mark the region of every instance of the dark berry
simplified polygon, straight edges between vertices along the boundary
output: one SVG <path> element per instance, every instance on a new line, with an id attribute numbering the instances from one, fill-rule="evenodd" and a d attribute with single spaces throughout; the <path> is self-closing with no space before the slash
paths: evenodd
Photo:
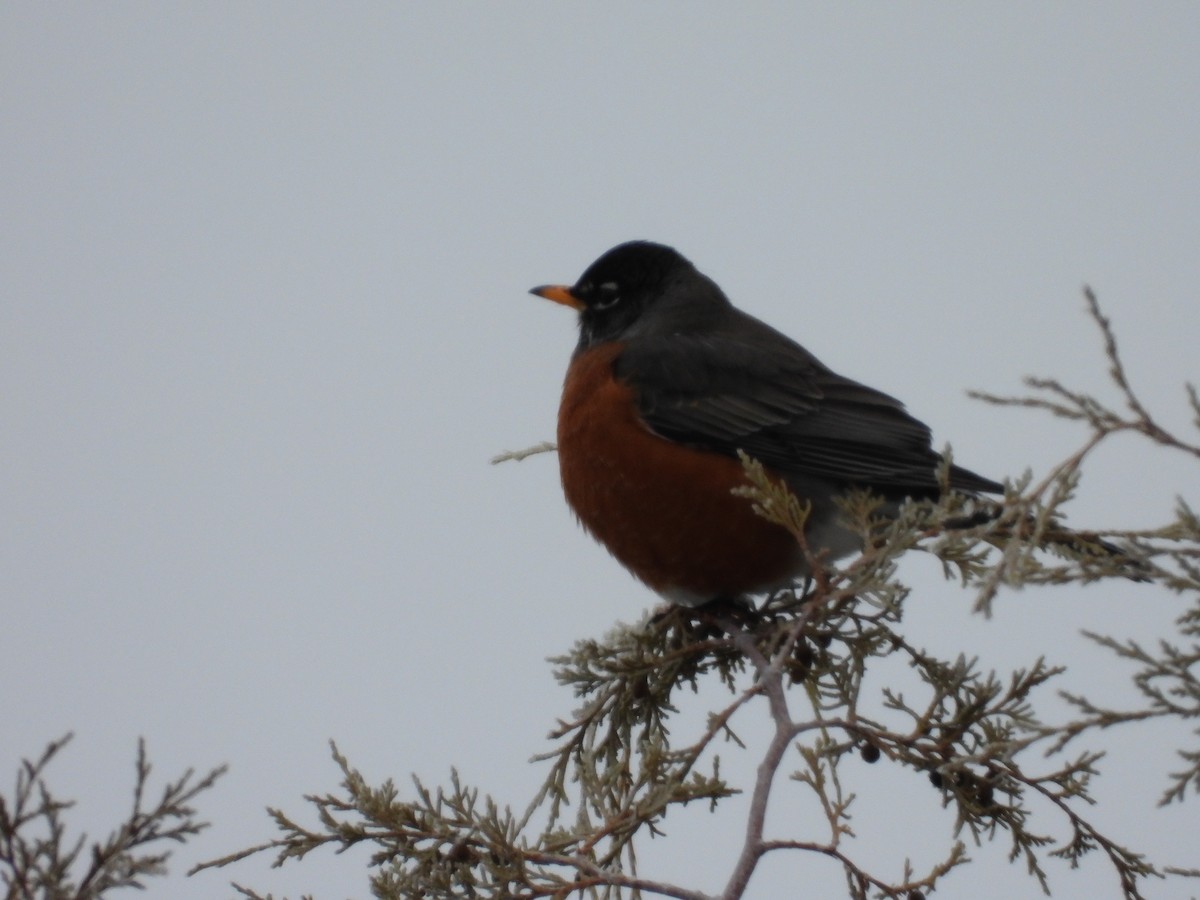
<path id="1" fill-rule="evenodd" d="M 979 805 L 984 808 L 991 807 L 994 802 L 994 790 L 992 784 L 984 783 L 979 789 L 977 795 L 977 800 Z"/>

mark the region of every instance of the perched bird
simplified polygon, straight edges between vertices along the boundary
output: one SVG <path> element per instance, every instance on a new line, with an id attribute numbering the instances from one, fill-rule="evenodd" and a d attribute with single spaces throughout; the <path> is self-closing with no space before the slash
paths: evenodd
<path id="1" fill-rule="evenodd" d="M 731 491 L 748 483 L 737 451 L 753 457 L 811 507 L 805 533 L 810 551 L 833 559 L 860 549 L 860 538 L 841 523 L 836 497 L 850 488 L 864 488 L 891 501 L 938 496 L 940 455 L 932 449 L 930 430 L 890 396 L 834 373 L 795 341 L 735 307 L 717 285 L 672 248 L 638 240 L 618 245 L 591 264 L 574 285 L 546 285 L 531 292 L 579 311 L 580 336 L 565 378 L 558 420 L 558 451 L 565 498 L 585 528 L 639 579 L 672 603 L 692 606 L 777 589 L 806 574 L 809 565 L 799 543 L 786 529 L 755 514 L 749 501 Z M 1002 485 L 954 465 L 949 470 L 950 488 L 966 493 L 1002 491 Z"/>

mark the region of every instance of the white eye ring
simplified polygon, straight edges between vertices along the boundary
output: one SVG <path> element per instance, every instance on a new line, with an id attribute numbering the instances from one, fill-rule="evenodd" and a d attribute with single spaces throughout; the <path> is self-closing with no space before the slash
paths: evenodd
<path id="1" fill-rule="evenodd" d="M 620 286 L 615 282 L 606 282 L 598 286 L 600 291 L 611 296 L 604 300 L 593 303 L 592 308 L 599 310 L 604 310 L 613 307 L 620 301 L 621 297 L 617 292 Z"/>

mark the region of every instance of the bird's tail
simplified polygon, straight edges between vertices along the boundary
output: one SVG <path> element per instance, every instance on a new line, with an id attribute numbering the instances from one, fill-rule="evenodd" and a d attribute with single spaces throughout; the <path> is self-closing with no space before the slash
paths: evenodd
<path id="1" fill-rule="evenodd" d="M 1153 569 L 1132 546 L 1116 543 L 1093 531 L 1072 529 L 1055 522 L 1043 526 L 1033 514 L 1026 514 L 1018 523 L 1004 522 L 1005 508 L 998 503 L 984 502 L 966 514 L 949 519 L 944 523 L 949 530 L 962 530 L 998 523 L 997 527 L 988 531 L 984 539 L 1002 549 L 1015 540 L 1029 542 L 1058 556 L 1095 568 L 1098 574 L 1117 574 L 1134 581 L 1143 582 L 1151 580 Z"/>

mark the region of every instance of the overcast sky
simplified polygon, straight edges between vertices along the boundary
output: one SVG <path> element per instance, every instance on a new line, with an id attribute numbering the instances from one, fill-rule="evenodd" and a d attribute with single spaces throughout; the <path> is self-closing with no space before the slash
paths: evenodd
<path id="1" fill-rule="evenodd" d="M 836 370 L 901 397 L 967 467 L 997 478 L 1047 470 L 1083 440 L 1082 432 L 1027 412 L 989 408 L 964 397 L 970 387 L 1010 393 L 1026 374 L 1053 375 L 1112 399 L 1099 342 L 1084 312 L 1081 285 L 1092 284 L 1114 322 L 1135 385 L 1166 426 L 1188 428 L 1182 382 L 1196 378 L 1200 311 L 1200 6 L 1193 4 L 546 4 L 5 4 L 0 7 L 0 685 L 0 783 L 7 792 L 18 761 L 70 729 L 78 735 L 50 779 L 80 804 L 70 821 L 99 833 L 126 810 L 139 734 L 163 778 L 228 761 L 232 771 L 198 806 L 213 828 L 178 851 L 150 897 L 227 898 L 230 878 L 282 896 L 367 897 L 364 854 L 325 855 L 273 872 L 261 860 L 184 879 L 191 864 L 274 836 L 264 806 L 301 812 L 301 794 L 335 789 L 330 737 L 370 779 L 446 783 L 449 770 L 522 807 L 544 772 L 526 762 L 574 700 L 554 683 L 546 657 L 640 614 L 656 600 L 580 531 L 562 501 L 552 455 L 491 467 L 490 456 L 552 438 L 561 378 L 576 335 L 570 313 L 526 294 L 531 285 L 570 280 L 611 244 L 642 237 L 675 245 L 746 309 L 798 339 Z M 1117 686 L 1126 673 L 1077 637 L 1080 627 L 1156 638 L 1178 610 L 1178 599 L 1133 586 L 1007 594 L 988 623 L 927 558 L 905 567 L 915 589 L 907 622 L 914 644 L 1025 666 L 1043 652 L 1072 668 L 1063 687 Z M 1144 731 L 1112 744 L 1099 818 L 1163 862 L 1196 866 L 1197 805 L 1154 809 L 1179 731 Z M 1195 466 L 1127 439 L 1098 454 L 1070 516 L 1085 526 L 1145 526 L 1164 521 L 1177 492 L 1199 504 Z M 861 774 L 858 856 L 897 876 L 905 854 L 925 864 L 945 845 L 952 823 L 921 778 L 879 766 Z M 714 891 L 728 873 L 740 816 L 668 821 L 677 838 L 655 843 L 647 872 Z M 751 897 L 837 896 L 842 880 L 828 861 L 795 856 L 760 873 Z M 1001 844 L 971 850 L 986 866 L 945 883 L 947 897 L 1038 896 Z M 1114 877 L 1098 859 L 1078 873 L 1051 867 L 1056 896 L 1118 896 Z M 811 827 L 809 799 L 795 791 L 775 809 L 780 827 Z M 1195 887 L 1151 884 L 1151 897 L 1188 898 Z"/>

